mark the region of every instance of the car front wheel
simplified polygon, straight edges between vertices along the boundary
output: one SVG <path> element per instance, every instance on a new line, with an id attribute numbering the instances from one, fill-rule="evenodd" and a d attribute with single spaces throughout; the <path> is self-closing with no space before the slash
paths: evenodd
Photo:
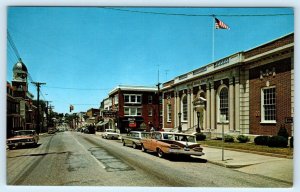
<path id="1" fill-rule="evenodd" d="M 162 158 L 164 155 L 163 151 L 161 149 L 157 149 L 157 153 L 159 158 Z"/>
<path id="2" fill-rule="evenodd" d="M 133 143 L 133 149 L 136 149 L 137 147 L 136 143 Z"/>
<path id="3" fill-rule="evenodd" d="M 141 149 L 144 153 L 145 152 L 147 151 L 142 144 Z"/>

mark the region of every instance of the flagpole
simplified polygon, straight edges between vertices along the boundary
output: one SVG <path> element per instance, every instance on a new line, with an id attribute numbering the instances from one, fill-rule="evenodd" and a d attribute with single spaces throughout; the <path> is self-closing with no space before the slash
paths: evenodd
<path id="1" fill-rule="evenodd" d="M 214 35 L 215 31 L 215 15 L 212 15 L 213 20 L 212 33 L 212 62 L 214 62 L 214 52 L 215 46 L 214 48 L 215 41 L 214 43 L 215 39 Z"/>

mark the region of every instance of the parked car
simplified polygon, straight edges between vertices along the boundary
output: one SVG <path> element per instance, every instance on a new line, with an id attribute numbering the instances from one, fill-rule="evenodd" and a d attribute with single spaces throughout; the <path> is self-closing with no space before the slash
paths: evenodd
<path id="1" fill-rule="evenodd" d="M 14 136 L 8 139 L 7 140 L 7 146 L 11 149 L 14 147 L 29 145 L 36 146 L 38 142 L 39 138 L 39 137 L 35 130 L 19 130 L 14 132 Z"/>
<path id="2" fill-rule="evenodd" d="M 48 130 L 48 134 L 52 134 L 56 133 L 56 129 L 52 127 L 50 128 L 49 126 Z"/>
<path id="3" fill-rule="evenodd" d="M 109 139 L 119 139 L 120 134 L 118 133 L 113 129 L 105 129 L 105 131 L 102 135 L 102 138 Z"/>
<path id="4" fill-rule="evenodd" d="M 152 151 L 157 153 L 158 157 L 163 157 L 169 155 L 180 155 L 189 156 L 191 155 L 200 156 L 204 155 L 203 150 L 203 149 L 196 141 L 196 137 L 193 135 L 180 133 L 168 132 L 154 132 L 150 134 L 149 135 L 149 136 L 141 139 L 141 145 L 142 151 L 146 152 L 147 151 Z"/>
<path id="5" fill-rule="evenodd" d="M 130 131 L 126 136 L 122 136 L 122 137 L 121 141 L 122 139 L 123 146 L 128 145 L 132 146 L 134 149 L 142 147 L 141 146 L 141 139 L 147 137 L 149 134 L 149 132 L 135 131 Z"/>

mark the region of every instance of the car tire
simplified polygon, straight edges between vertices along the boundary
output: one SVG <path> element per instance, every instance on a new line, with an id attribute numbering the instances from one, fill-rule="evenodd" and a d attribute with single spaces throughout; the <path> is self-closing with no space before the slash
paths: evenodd
<path id="1" fill-rule="evenodd" d="M 163 158 L 164 156 L 164 154 L 162 150 L 161 149 L 157 149 L 157 154 L 159 158 Z"/>
<path id="2" fill-rule="evenodd" d="M 141 145 L 141 149 L 143 152 L 147 152 L 147 149 L 143 147 L 145 146 Z"/>
<path id="3" fill-rule="evenodd" d="M 137 149 L 137 147 L 136 143 L 133 143 L 132 147 L 134 148 L 132 149 Z"/>
<path id="4" fill-rule="evenodd" d="M 12 150 L 14 148 L 11 146 L 9 146 L 9 150 Z"/>

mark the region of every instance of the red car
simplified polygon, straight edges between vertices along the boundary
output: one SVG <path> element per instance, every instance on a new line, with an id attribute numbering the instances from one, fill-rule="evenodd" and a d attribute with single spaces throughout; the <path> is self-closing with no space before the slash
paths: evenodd
<path id="1" fill-rule="evenodd" d="M 27 145 L 36 146 L 38 142 L 39 138 L 39 137 L 35 130 L 19 130 L 14 132 L 14 136 L 8 139 L 7 140 L 7 146 L 11 149 L 14 147 L 23 146 Z"/>
<path id="2" fill-rule="evenodd" d="M 194 135 L 180 133 L 168 132 L 153 132 L 146 138 L 142 138 L 141 140 L 142 146 L 141 144 L 142 150 L 143 151 L 152 151 L 157 153 L 158 157 L 163 157 L 167 155 L 171 155 L 174 154 L 184 156 L 189 156 L 191 155 L 200 156 L 204 155 L 203 150 L 203 149 L 196 141 L 196 139 Z"/>

